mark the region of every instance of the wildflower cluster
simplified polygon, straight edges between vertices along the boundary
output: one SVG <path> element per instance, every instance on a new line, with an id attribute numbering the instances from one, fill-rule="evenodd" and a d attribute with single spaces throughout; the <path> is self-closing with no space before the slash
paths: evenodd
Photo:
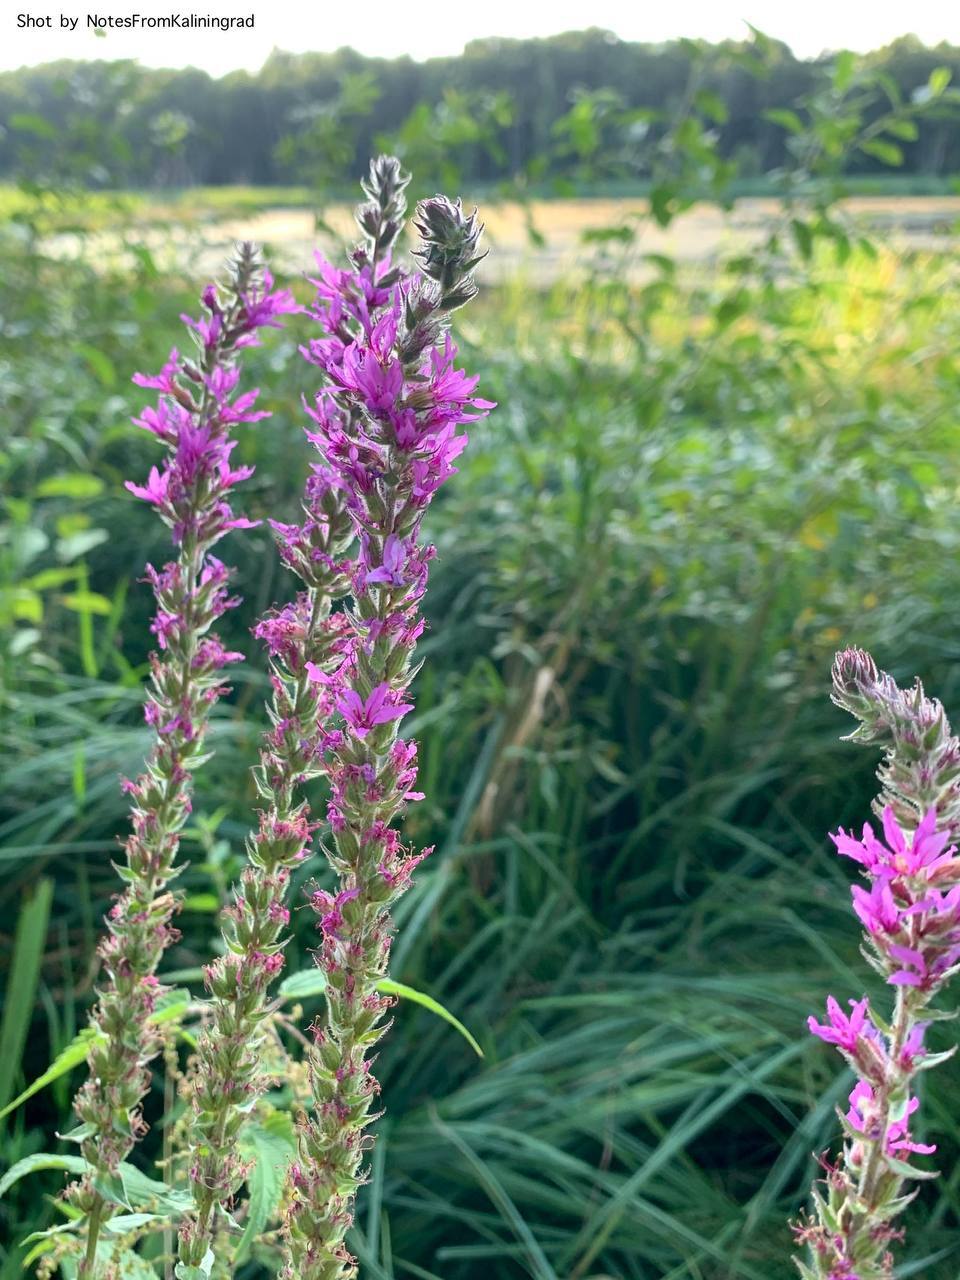
<path id="1" fill-rule="evenodd" d="M 827 1164 L 824 1192 L 814 1188 L 815 1219 L 801 1223 L 794 1230 L 809 1251 L 807 1262 L 798 1264 L 802 1275 L 819 1280 L 888 1280 L 894 1274 L 890 1244 L 903 1234 L 892 1223 L 917 1193 L 904 1191 L 906 1181 L 934 1176 L 910 1163 L 910 1157 L 934 1154 L 935 1146 L 916 1141 L 910 1130 L 920 1102 L 913 1089 L 918 1074 L 952 1055 L 927 1051 L 924 1038 L 931 1021 L 947 1016 L 931 1004 L 960 966 L 960 859 L 953 841 L 960 827 L 960 741 L 952 733 L 939 701 L 927 699 L 919 682 L 905 692 L 861 650 L 839 653 L 833 671 L 833 699 L 861 722 L 851 739 L 883 743 L 886 755 L 878 773 L 883 787 L 876 807 L 882 823 L 882 838 L 866 823 L 859 837 L 841 830 L 831 837 L 839 853 L 857 864 L 866 883 L 852 886 L 852 905 L 865 931 L 864 956 L 894 990 L 894 1011 L 889 1023 L 864 998 L 849 1002 L 849 1012 L 830 996 L 825 1023 L 809 1018 L 811 1032 L 836 1048 L 859 1077 L 842 1120 L 846 1141 L 840 1162 Z"/>
<path id="2" fill-rule="evenodd" d="M 420 274 L 409 276 L 391 263 L 384 223 L 401 224 L 404 179 L 395 160 L 383 158 L 373 164 L 367 190 L 371 200 L 357 215 L 367 241 L 353 252 L 350 271 L 320 260 L 313 314 L 321 332 L 302 352 L 324 374 L 324 386 L 308 409 L 313 425 L 307 434 L 320 453 L 323 482 L 338 490 L 356 535 L 357 547 L 350 564 L 349 638 L 335 669 L 310 663 L 310 676 L 334 702 L 341 728 L 326 741 L 325 769 L 330 785 L 328 816 L 333 845 L 326 854 L 338 881 L 333 892 L 318 889 L 311 895 L 322 939 L 317 959 L 326 979 L 326 1018 L 314 1027 L 315 1047 L 309 1057 L 315 1111 L 299 1123 L 299 1156 L 291 1169 L 283 1273 L 290 1280 L 345 1280 L 357 1272 L 344 1242 L 362 1169 L 378 1086 L 371 1072 L 370 1052 L 386 1029 L 384 1018 L 393 1001 L 377 990 L 387 968 L 392 932 L 389 907 L 410 884 L 411 873 L 430 850 L 407 848 L 392 823 L 416 799 L 416 744 L 399 736 L 399 722 L 413 709 L 410 693 L 416 643 L 424 628 L 419 609 L 434 551 L 421 537 L 423 514 L 468 440 L 458 429 L 494 407 L 473 395 L 477 380 L 456 367 L 456 349 L 445 332 L 447 315 L 472 297 L 480 225 L 443 196 L 420 203 L 416 225 L 422 238 Z M 301 533 L 286 536 L 285 559 L 301 556 Z"/>
<path id="3" fill-rule="evenodd" d="M 91 1020 L 97 1032 L 89 1056 L 89 1076 L 73 1104 L 81 1125 L 73 1132 L 90 1169 L 68 1192 L 73 1204 L 88 1216 L 87 1247 L 81 1270 L 89 1275 L 93 1267 L 99 1230 L 113 1203 L 103 1193 L 144 1128 L 139 1104 L 149 1085 L 149 1063 L 161 1047 L 161 1036 L 151 1019 L 163 990 L 155 975 L 164 950 L 179 935 L 171 923 L 177 902 L 168 887 L 175 875 L 180 832 L 190 812 L 191 774 L 204 759 L 204 734 L 212 706 L 223 692 L 222 669 L 242 656 L 227 650 L 209 628 L 237 599 L 228 590 L 229 571 L 210 551 L 229 530 L 252 525 L 232 512 L 230 491 L 252 473 L 249 467 L 231 467 L 232 428 L 268 416 L 255 410 L 256 390 L 235 395 L 240 375 L 236 360 L 243 348 L 259 344 L 258 329 L 277 326 L 281 315 L 296 308 L 290 293 L 275 291 L 252 246 L 242 245 L 222 295 L 213 284 L 204 289 L 202 319 L 183 318 L 195 334 L 198 354 L 192 361 L 174 351 L 158 376 L 135 375 L 137 385 L 160 391 L 159 402 L 134 421 L 164 444 L 168 454 L 162 468 L 152 467 L 146 485 L 127 484 L 129 490 L 154 507 L 172 532 L 177 557 L 159 569 L 146 568 L 158 607 L 151 627 L 159 650 L 151 656 L 151 683 L 144 714 L 156 737 L 142 775 L 123 784 L 132 801 L 132 831 L 125 844 L 125 863 L 117 868 L 126 886 L 109 913 L 107 936 L 99 948 L 106 978 Z"/>

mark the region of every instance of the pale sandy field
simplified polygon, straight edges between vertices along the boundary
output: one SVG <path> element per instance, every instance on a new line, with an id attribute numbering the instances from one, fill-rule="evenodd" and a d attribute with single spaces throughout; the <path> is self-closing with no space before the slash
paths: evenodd
<path id="1" fill-rule="evenodd" d="M 515 204 L 487 204 L 481 209 L 491 253 L 482 271 L 490 283 L 521 273 L 544 284 L 563 273 L 583 269 L 597 250 L 582 240 L 590 229 L 632 224 L 639 230 L 632 273 L 644 274 L 643 254 L 665 254 L 683 263 L 708 263 L 719 255 L 747 251 L 762 241 L 784 214 L 777 200 L 745 197 L 729 213 L 709 205 L 699 205 L 677 218 L 669 228 L 661 229 L 649 218 L 644 200 L 582 199 L 535 201 L 524 209 Z M 335 237 L 316 231 L 314 213 L 303 209 L 275 208 L 245 216 L 98 233 L 87 236 L 87 250 L 100 260 L 113 263 L 129 258 L 132 243 L 147 246 L 163 270 L 175 266 L 197 272 L 214 271 L 236 240 L 251 239 L 266 245 L 275 264 L 289 270 L 302 270 L 319 244 L 328 253 L 336 250 Z M 842 211 L 856 225 L 870 226 L 894 246 L 947 249 L 956 245 L 960 231 L 960 197 L 859 197 L 846 202 Z M 328 209 L 326 217 L 338 235 L 351 237 L 351 217 L 347 207 Z M 79 239 L 69 234 L 53 237 L 50 247 L 67 257 L 79 251 Z M 544 238 L 545 246 L 534 245 L 526 229 L 531 221 Z"/>

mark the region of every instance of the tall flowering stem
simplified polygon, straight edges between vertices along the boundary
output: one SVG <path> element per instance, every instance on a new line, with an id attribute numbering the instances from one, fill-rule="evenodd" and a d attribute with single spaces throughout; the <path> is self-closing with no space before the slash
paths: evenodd
<path id="1" fill-rule="evenodd" d="M 269 416 L 254 409 L 257 390 L 235 395 L 239 379 L 238 356 L 244 348 L 259 344 L 258 330 L 279 325 L 279 315 L 297 308 L 289 292 L 275 291 L 253 245 L 242 245 L 222 294 L 211 284 L 203 291 L 203 318 L 184 317 L 199 348 L 193 361 L 173 351 L 159 376 L 134 375 L 135 384 L 159 391 L 159 402 L 134 421 L 164 445 L 168 455 L 160 468 L 152 467 L 146 485 L 127 483 L 127 489 L 154 507 L 172 533 L 177 556 L 160 569 L 146 569 L 158 605 L 152 626 L 159 650 L 151 655 L 151 679 L 144 716 L 156 735 L 142 775 L 123 784 L 132 801 L 132 830 L 125 844 L 125 862 L 116 868 L 127 886 L 108 914 L 108 934 L 99 948 L 106 978 L 90 1020 L 99 1033 L 89 1055 L 89 1076 L 73 1103 L 81 1126 L 74 1132 L 90 1170 L 67 1190 L 71 1201 L 88 1216 L 87 1245 L 81 1274 L 93 1273 L 100 1227 L 113 1211 L 109 1191 L 118 1167 L 145 1128 L 139 1108 L 150 1083 L 149 1065 L 162 1046 L 161 1032 L 150 1020 L 163 989 L 155 975 L 164 950 L 179 936 L 171 922 L 178 903 L 169 887 L 176 874 L 180 833 L 191 810 L 192 772 L 204 761 L 204 737 L 211 708 L 223 692 L 222 670 L 243 656 L 227 651 L 210 629 L 217 618 L 238 602 L 228 591 L 229 570 L 210 551 L 231 529 L 249 527 L 253 522 L 233 514 L 228 498 L 233 487 L 250 476 L 252 468 L 230 466 L 233 427 Z"/>
<path id="2" fill-rule="evenodd" d="M 416 865 L 431 851 L 405 848 L 393 823 L 416 793 L 416 744 L 399 736 L 399 723 L 410 711 L 415 646 L 424 626 L 419 610 L 434 549 L 422 540 L 421 526 L 426 509 L 468 440 L 457 428 L 486 414 L 493 405 L 472 395 L 477 381 L 455 366 L 456 349 L 446 334 L 447 316 L 477 292 L 472 273 L 482 226 L 443 196 L 420 203 L 416 225 L 422 238 L 419 274 L 407 277 L 389 264 L 363 220 L 376 217 L 376 197 L 359 215 L 369 240 L 353 253 L 352 270 L 340 270 L 321 260 L 314 314 L 322 333 L 303 352 L 325 375 L 325 385 L 309 411 L 315 427 L 308 434 L 341 487 L 359 545 L 351 566 L 350 646 L 335 673 L 311 669 L 311 676 L 332 692 L 343 729 L 324 759 L 331 790 L 328 814 L 332 840 L 326 855 L 338 881 L 334 892 L 313 892 L 322 940 L 317 959 L 326 977 L 326 1017 L 314 1027 L 315 1046 L 309 1055 L 314 1111 L 299 1120 L 299 1158 L 291 1168 L 283 1276 L 290 1280 L 345 1280 L 356 1275 L 356 1263 L 344 1243 L 352 1218 L 379 1087 L 371 1072 L 371 1051 L 386 1030 L 385 1016 L 392 1004 L 376 987 L 387 971 L 392 929 L 389 907 L 407 888 Z M 391 171 L 396 162 L 383 157 L 372 166 L 371 187 L 379 171 Z"/>
<path id="3" fill-rule="evenodd" d="M 914 1165 L 910 1157 L 933 1155 L 936 1146 L 916 1142 L 910 1130 L 920 1103 L 914 1091 L 919 1073 L 949 1058 L 955 1050 L 933 1054 L 925 1048 L 925 1033 L 931 1021 L 951 1016 L 933 1005 L 936 997 L 960 968 L 960 862 L 954 842 L 960 829 L 960 740 L 953 735 L 940 702 L 927 698 L 919 681 L 904 691 L 860 649 L 839 653 L 833 669 L 833 700 L 861 722 L 850 739 L 882 745 L 885 754 L 878 773 L 883 788 L 874 806 L 882 824 L 882 838 L 866 823 L 859 837 L 841 830 L 831 837 L 839 854 L 856 863 L 865 882 L 852 886 L 852 906 L 865 931 L 863 956 L 893 989 L 893 1009 L 889 1022 L 864 998 L 849 1001 L 849 1013 L 831 995 L 825 1023 L 809 1018 L 811 1032 L 836 1048 L 858 1076 L 842 1119 L 845 1143 L 838 1161 L 822 1160 L 825 1177 L 813 1190 L 813 1215 L 793 1227 L 799 1243 L 806 1247 L 806 1260 L 796 1263 L 807 1280 L 891 1280 L 894 1264 L 890 1245 L 903 1237 L 894 1221 L 916 1195 L 906 1184 L 937 1175 Z"/>
<path id="4" fill-rule="evenodd" d="M 192 1077 L 191 1176 L 196 1210 L 180 1227 L 180 1280 L 210 1273 L 217 1208 L 235 1196 L 248 1171 L 235 1150 L 237 1138 L 250 1110 L 268 1083 L 261 1060 L 266 1021 L 273 1010 L 268 988 L 282 970 L 290 913 L 287 903 L 290 872 L 308 856 L 315 825 L 302 792 L 304 784 L 322 772 L 322 756 L 341 736 L 326 729 L 336 713 L 331 686 L 310 676 L 337 669 L 350 642 L 345 614 L 331 614 L 331 603 L 349 591 L 348 564 L 340 559 L 355 535 L 338 490 L 320 466 L 313 468 L 304 497 L 305 522 L 301 525 L 274 524 L 285 564 L 302 580 L 303 588 L 291 603 L 264 616 L 253 630 L 270 652 L 272 695 L 269 712 L 272 727 L 265 735 L 255 779 L 263 803 L 257 831 L 247 841 L 248 862 L 234 891 L 234 902 L 223 912 L 224 955 L 204 970 L 210 1001 L 208 1022 L 198 1041 L 197 1068 Z"/>
<path id="5" fill-rule="evenodd" d="M 315 824 L 303 794 L 304 784 L 322 773 L 324 755 L 342 744 L 342 731 L 330 728 L 336 716 L 337 672 L 352 646 L 352 629 L 345 612 L 331 613 L 331 605 L 351 591 L 351 562 L 343 557 L 355 538 L 354 523 L 346 508 L 346 491 L 337 471 L 315 462 L 305 485 L 302 525 L 271 521 L 285 566 L 300 580 L 301 589 L 292 603 L 268 613 L 253 629 L 270 654 L 273 695 L 269 711 L 272 728 L 265 736 L 255 780 L 264 804 L 257 831 L 248 842 L 248 862 L 223 921 L 225 955 L 205 971 L 210 1000 L 210 1021 L 200 1038 L 192 1091 L 194 1116 L 191 1169 L 196 1210 L 181 1227 L 179 1276 L 184 1280 L 209 1272 L 216 1229 L 216 1208 L 233 1198 L 247 1171 L 236 1153 L 236 1139 L 251 1108 L 266 1084 L 260 1052 L 270 1011 L 269 986 L 281 972 L 289 913 L 287 894 L 291 870 L 308 856 Z M 365 189 L 370 199 L 357 213 L 369 256 L 378 261 L 388 254 L 403 224 L 405 178 L 396 162 L 384 157 L 373 163 Z"/>

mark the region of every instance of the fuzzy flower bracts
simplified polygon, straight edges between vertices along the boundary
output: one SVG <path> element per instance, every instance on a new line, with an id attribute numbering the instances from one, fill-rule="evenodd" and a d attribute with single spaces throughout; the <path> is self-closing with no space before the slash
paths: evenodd
<path id="1" fill-rule="evenodd" d="M 132 826 L 118 870 L 126 886 L 108 915 L 108 935 L 99 948 L 106 978 L 91 1020 L 97 1033 L 89 1057 L 89 1078 L 74 1102 L 81 1126 L 74 1132 L 90 1172 L 68 1190 L 72 1202 L 88 1216 L 87 1248 L 82 1271 L 92 1272 L 100 1224 L 113 1210 L 107 1194 L 118 1167 L 143 1130 L 139 1105 L 149 1085 L 149 1064 L 162 1042 L 150 1018 L 163 991 L 155 975 L 164 950 L 178 936 L 171 923 L 177 902 L 167 887 L 175 876 L 180 832 L 190 812 L 191 776 L 204 757 L 204 735 L 211 708 L 223 692 L 222 669 L 242 656 L 226 650 L 210 629 L 217 618 L 236 603 L 228 588 L 229 571 L 210 551 L 232 529 L 251 526 L 230 507 L 231 490 L 250 475 L 250 469 L 231 465 L 233 427 L 269 416 L 255 410 L 256 390 L 238 393 L 238 356 L 245 347 L 259 344 L 258 330 L 279 325 L 279 316 L 297 308 L 290 293 L 275 290 L 252 245 L 243 245 L 233 263 L 222 295 L 213 284 L 204 289 L 202 319 L 183 317 L 194 333 L 198 353 L 191 361 L 174 351 L 158 376 L 135 375 L 137 385 L 159 391 L 159 402 L 134 420 L 167 449 L 163 466 L 152 468 L 145 484 L 128 483 L 127 489 L 153 507 L 171 530 L 177 556 L 160 569 L 146 569 L 158 605 L 152 627 L 159 650 L 151 656 L 151 683 L 145 714 L 155 738 L 143 774 L 123 785 L 132 802 Z"/>
<path id="2" fill-rule="evenodd" d="M 953 1051 L 931 1054 L 924 1045 L 929 1023 L 949 1015 L 933 1006 L 937 996 L 960 968 L 960 862 L 954 842 L 960 825 L 960 741 L 953 736 L 939 701 L 927 699 L 919 682 L 905 692 L 861 650 L 839 653 L 833 672 L 833 700 L 861 721 L 851 739 L 884 744 L 885 756 L 879 772 L 883 790 L 875 806 L 881 819 L 881 832 L 866 823 L 859 836 L 841 830 L 831 837 L 840 855 L 853 861 L 864 882 L 852 886 L 852 906 L 865 931 L 864 957 L 893 990 L 893 1011 L 889 1021 L 864 998 L 842 1005 L 830 996 L 825 1021 L 809 1018 L 810 1032 L 838 1050 L 859 1077 L 842 1120 L 846 1141 L 838 1163 L 823 1161 L 826 1177 L 814 1190 L 814 1216 L 793 1228 L 808 1255 L 798 1268 L 807 1280 L 890 1280 L 894 1273 L 890 1245 L 903 1235 L 893 1222 L 916 1195 L 905 1188 L 909 1181 L 936 1176 L 912 1161 L 935 1153 L 936 1146 L 917 1141 L 911 1130 L 920 1104 L 914 1089 L 919 1073 L 949 1058 Z"/>
<path id="3" fill-rule="evenodd" d="M 428 851 L 405 847 L 394 823 L 417 793 L 416 743 L 401 737 L 400 723 L 411 710 L 415 647 L 424 626 L 419 611 L 434 550 L 421 536 L 424 514 L 467 442 L 461 426 L 483 416 L 494 406 L 474 395 L 477 380 L 456 366 L 456 349 L 445 332 L 447 315 L 477 292 L 472 276 L 481 227 L 456 204 L 438 196 L 418 206 L 422 273 L 410 278 L 391 265 L 374 235 L 353 254 L 353 270 L 340 270 L 321 260 L 314 314 L 321 332 L 303 352 L 324 374 L 325 385 L 308 411 L 314 424 L 309 433 L 325 473 L 339 486 L 358 541 L 351 567 L 350 645 L 336 671 L 311 670 L 311 676 L 333 696 L 341 733 L 324 760 L 331 792 L 328 814 L 333 843 L 327 854 L 337 886 L 312 894 L 322 940 L 317 959 L 327 982 L 327 1017 L 314 1027 L 315 1047 L 309 1058 L 315 1109 L 300 1121 L 299 1156 L 291 1171 L 283 1275 L 290 1280 L 346 1280 L 356 1274 L 356 1264 L 344 1242 L 371 1137 L 378 1086 L 371 1072 L 371 1051 L 386 1029 L 385 1019 L 392 1002 L 376 989 L 387 970 L 392 928 L 389 910 Z M 359 214 L 375 222 L 399 166 L 384 157 L 374 163 L 367 189 L 372 201 Z"/>

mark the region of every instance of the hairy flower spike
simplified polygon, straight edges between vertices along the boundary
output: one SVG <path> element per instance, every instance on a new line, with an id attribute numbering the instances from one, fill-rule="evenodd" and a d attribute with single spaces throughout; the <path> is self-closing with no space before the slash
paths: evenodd
<path id="1" fill-rule="evenodd" d="M 829 1168 L 826 1198 L 814 1188 L 815 1217 L 794 1226 L 797 1242 L 807 1248 L 807 1260 L 796 1263 L 805 1280 L 892 1280 L 894 1261 L 888 1246 L 902 1235 L 890 1223 L 913 1196 L 903 1194 L 906 1180 L 931 1176 L 908 1163 L 911 1156 L 933 1155 L 936 1146 L 915 1141 L 908 1126 L 921 1105 L 912 1091 L 916 1075 L 952 1055 L 928 1053 L 923 1042 L 929 1021 L 938 1016 L 931 1003 L 960 968 L 960 859 L 953 841 L 959 825 L 956 774 L 957 744 L 940 704 L 926 698 L 919 681 L 906 693 L 861 650 L 848 650 L 838 655 L 833 670 L 833 700 L 862 722 L 853 739 L 886 744 L 886 754 L 878 772 L 883 788 L 877 806 L 882 819 L 883 839 L 866 823 L 859 838 L 842 830 L 831 836 L 839 854 L 857 863 L 868 884 L 852 886 L 852 905 L 865 930 L 864 955 L 895 991 L 893 1016 L 889 1026 L 870 1012 L 867 999 L 851 1001 L 849 1015 L 832 996 L 827 999 L 828 1022 L 808 1019 L 810 1032 L 837 1049 L 859 1077 L 842 1120 L 846 1141 L 839 1163 Z"/>
<path id="2" fill-rule="evenodd" d="M 370 200 L 358 206 L 354 216 L 366 240 L 359 250 L 364 254 L 370 253 L 374 259 L 380 258 L 391 250 L 402 228 L 407 207 L 405 191 L 410 181 L 410 175 L 404 172 L 398 159 L 392 156 L 381 155 L 371 160 L 368 177 L 362 180 L 361 187 Z"/>
<path id="3" fill-rule="evenodd" d="M 254 780 L 263 803 L 257 830 L 247 838 L 248 861 L 221 920 L 226 953 L 207 968 L 204 976 L 210 996 L 210 1017 L 197 1045 L 197 1068 L 188 1084 L 193 1113 L 190 1165 L 195 1207 L 180 1229 L 178 1276 L 188 1280 L 196 1274 L 216 1239 L 219 1212 L 238 1191 L 248 1172 L 237 1151 L 237 1140 L 247 1116 L 270 1082 L 262 1064 L 271 1006 L 269 988 L 282 972 L 290 913 L 287 903 L 290 874 L 308 856 L 316 826 L 302 793 L 304 784 L 323 773 L 323 754 L 337 746 L 342 735 L 329 727 L 336 712 L 341 670 L 350 651 L 350 627 L 345 613 L 331 614 L 331 603 L 351 588 L 340 559 L 355 537 L 340 488 L 319 479 L 314 469 L 307 479 L 303 502 L 304 525 L 273 525 L 284 561 L 301 580 L 303 588 L 292 602 L 261 617 L 253 631 L 270 653 L 273 696 L 268 711 L 272 727 L 265 735 Z"/>
<path id="4" fill-rule="evenodd" d="M 354 272 L 343 272 L 321 261 L 314 315 L 322 332 L 302 352 L 323 374 L 324 384 L 308 411 L 315 427 L 307 432 L 353 523 L 357 546 L 348 570 L 353 601 L 346 616 L 351 637 L 338 666 L 310 664 L 309 678 L 332 698 L 342 727 L 328 741 L 323 763 L 330 785 L 328 816 L 334 844 L 327 856 L 338 883 L 334 893 L 316 888 L 311 897 L 321 939 L 316 959 L 326 978 L 326 1018 L 314 1027 L 315 1047 L 309 1057 L 314 1110 L 299 1121 L 299 1157 L 289 1176 L 283 1277 L 287 1280 L 352 1280 L 357 1265 L 344 1244 L 372 1137 L 379 1087 L 371 1071 L 373 1049 L 386 1030 L 391 1000 L 376 989 L 387 971 L 393 926 L 388 908 L 409 886 L 412 872 L 430 850 L 413 851 L 402 844 L 394 822 L 422 794 L 416 790 L 416 744 L 400 737 L 400 722 L 412 709 L 413 653 L 424 623 L 418 614 L 434 549 L 422 541 L 421 526 L 426 509 L 467 441 L 459 427 L 484 416 L 494 406 L 474 395 L 476 379 L 455 366 L 456 348 L 443 334 L 445 313 L 472 295 L 479 224 L 440 196 L 422 208 L 424 276 L 410 278 L 384 258 L 367 205 L 359 216 L 369 241 L 353 256 Z M 393 190 L 396 161 L 382 158 L 373 164 L 367 192 Z"/>
<path id="5" fill-rule="evenodd" d="M 280 315 L 298 309 L 290 293 L 275 291 L 253 245 L 241 247 L 222 292 L 210 284 L 202 294 L 204 313 L 200 319 L 185 317 L 198 349 L 195 364 L 172 351 L 159 376 L 134 375 L 136 385 L 160 391 L 159 402 L 134 421 L 163 443 L 168 455 L 160 468 L 152 467 L 146 486 L 127 482 L 128 490 L 154 507 L 171 530 L 178 557 L 161 568 L 146 567 L 158 607 L 152 627 L 160 652 L 151 655 L 151 683 L 144 714 L 156 737 L 143 774 L 123 785 L 132 802 L 132 831 L 125 844 L 124 890 L 108 913 L 108 933 L 99 950 L 106 977 L 90 1020 L 100 1033 L 89 1053 L 89 1077 L 73 1103 L 82 1128 L 77 1134 L 89 1171 L 66 1192 L 74 1205 L 87 1215 L 87 1247 L 80 1274 L 91 1275 L 100 1227 L 113 1213 L 114 1202 L 101 1193 L 144 1129 L 139 1109 L 150 1082 L 149 1064 L 160 1050 L 163 1038 L 151 1019 L 163 990 L 154 975 L 165 950 L 179 935 L 171 923 L 178 904 L 168 886 L 180 870 L 176 865 L 181 831 L 191 811 L 192 772 L 204 761 L 203 742 L 211 708 L 223 692 L 222 669 L 242 656 L 228 651 L 209 629 L 216 619 L 239 601 L 228 593 L 229 571 L 210 551 L 230 530 L 252 523 L 234 515 L 228 499 L 233 488 L 251 474 L 251 468 L 230 466 L 232 426 L 268 416 L 252 410 L 257 391 L 237 395 L 239 351 L 258 342 L 257 329 L 276 326 Z"/>
<path id="6" fill-rule="evenodd" d="M 940 701 L 928 698 L 918 678 L 910 689 L 902 690 L 890 674 L 878 671 L 870 655 L 861 650 L 850 649 L 838 654 L 833 667 L 832 700 L 861 722 L 849 740 L 882 745 L 885 755 L 878 771 L 882 791 L 872 807 L 879 817 L 888 805 L 903 827 L 913 826 L 932 808 L 936 808 L 938 828 L 954 839 L 960 837 L 960 739 L 953 735 Z"/>
<path id="7" fill-rule="evenodd" d="M 404 293 L 403 304 L 404 332 L 397 348 L 400 361 L 408 372 L 414 372 L 425 353 L 440 342 L 449 324 L 450 313 L 472 300 L 479 290 L 472 271 L 485 255 L 477 250 L 484 225 L 478 221 L 476 211 L 465 217 L 459 198 L 455 203 L 443 195 L 419 202 L 414 223 L 421 236 L 420 248 L 413 253 L 420 260 L 422 276 Z"/>

